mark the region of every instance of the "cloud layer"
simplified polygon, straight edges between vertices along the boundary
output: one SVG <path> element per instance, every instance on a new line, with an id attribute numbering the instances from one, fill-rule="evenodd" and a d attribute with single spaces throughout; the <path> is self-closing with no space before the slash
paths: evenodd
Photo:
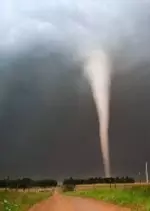
<path id="1" fill-rule="evenodd" d="M 150 34 L 149 26 L 150 14 L 150 1 L 123 1 L 115 0 L 111 1 L 89 0 L 35 1 L 8 0 L 1 2 L 0 15 L 0 138 L 1 142 L 0 153 L 0 166 L 3 177 L 7 174 L 18 176 L 27 174 L 33 176 L 41 175 L 45 176 L 50 175 L 59 177 L 71 175 L 86 175 L 103 173 L 99 149 L 97 116 L 89 85 L 81 73 L 83 68 L 82 59 L 92 48 L 103 48 L 109 55 L 113 64 L 114 73 L 112 80 L 110 112 L 111 116 L 110 127 L 110 140 L 113 171 L 117 174 L 125 173 L 134 174 L 143 168 L 143 164 L 148 157 L 149 141 L 149 91 L 150 78 L 149 74 L 150 44 L 149 40 Z M 135 145 L 138 154 L 143 154 L 139 160 L 133 154 Z M 115 73 L 123 73 L 123 75 L 118 75 Z"/>

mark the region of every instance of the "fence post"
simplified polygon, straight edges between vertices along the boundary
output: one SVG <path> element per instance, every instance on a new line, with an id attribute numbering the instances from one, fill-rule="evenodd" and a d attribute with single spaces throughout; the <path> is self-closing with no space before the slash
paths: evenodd
<path id="1" fill-rule="evenodd" d="M 110 190 L 111 188 L 111 181 L 110 183 Z"/>

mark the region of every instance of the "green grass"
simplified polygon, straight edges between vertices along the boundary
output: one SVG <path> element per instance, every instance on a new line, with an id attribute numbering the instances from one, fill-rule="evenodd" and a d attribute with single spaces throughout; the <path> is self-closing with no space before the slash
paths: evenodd
<path id="1" fill-rule="evenodd" d="M 52 194 L 49 192 L 26 192 L 8 191 L 0 191 L 0 211 L 26 211 L 32 206 L 40 201 L 45 199 L 49 197 Z"/>
<path id="2" fill-rule="evenodd" d="M 83 191 L 69 192 L 66 194 L 77 196 L 85 197 L 89 197 L 100 200 L 103 200 L 107 202 L 111 202 L 115 204 L 119 204 L 119 205 L 132 208 L 132 210 L 146 211 L 150 211 L 150 187 L 131 187 L 133 188 L 123 189 L 106 189 L 104 188 L 100 189 L 96 189 Z"/>

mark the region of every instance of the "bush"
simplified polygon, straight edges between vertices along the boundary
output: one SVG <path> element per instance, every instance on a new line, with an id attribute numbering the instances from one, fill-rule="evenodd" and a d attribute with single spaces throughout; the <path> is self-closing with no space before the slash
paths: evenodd
<path id="1" fill-rule="evenodd" d="M 65 192 L 74 191 L 75 189 L 75 185 L 69 184 L 65 184 L 64 186 L 63 184 L 62 191 Z"/>
<path id="2" fill-rule="evenodd" d="M 4 211 L 19 211 L 19 206 L 16 204 L 15 204 L 8 202 L 5 198 L 3 202 L 4 207 Z"/>

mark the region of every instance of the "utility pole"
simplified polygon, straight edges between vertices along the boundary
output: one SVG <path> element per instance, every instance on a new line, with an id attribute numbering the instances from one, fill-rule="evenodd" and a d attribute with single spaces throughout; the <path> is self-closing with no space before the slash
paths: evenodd
<path id="1" fill-rule="evenodd" d="M 146 181 L 147 185 L 149 183 L 148 174 L 148 162 L 146 162 L 145 165 L 145 171 Z"/>
<path id="2" fill-rule="evenodd" d="M 141 185 L 141 172 L 139 172 L 139 181 Z"/>

